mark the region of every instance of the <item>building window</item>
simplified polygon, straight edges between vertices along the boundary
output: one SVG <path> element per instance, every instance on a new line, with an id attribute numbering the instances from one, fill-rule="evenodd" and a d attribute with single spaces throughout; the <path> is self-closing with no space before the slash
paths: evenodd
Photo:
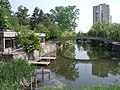
<path id="1" fill-rule="evenodd" d="M 8 48 L 13 47 L 12 40 L 5 40 L 5 48 Z"/>

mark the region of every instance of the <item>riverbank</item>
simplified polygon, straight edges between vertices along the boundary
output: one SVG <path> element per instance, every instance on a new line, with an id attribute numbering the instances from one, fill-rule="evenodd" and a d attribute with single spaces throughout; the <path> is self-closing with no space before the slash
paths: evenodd
<path id="1" fill-rule="evenodd" d="M 120 42 L 112 42 L 114 43 L 109 43 L 105 45 L 105 49 L 106 48 L 109 50 L 117 52 L 120 52 Z"/>
<path id="2" fill-rule="evenodd" d="M 45 90 L 120 90 L 120 86 L 116 84 L 117 85 L 107 86 L 102 87 L 98 86 L 94 87 L 83 88 L 85 87 L 81 88 L 76 88 L 68 87 L 60 89 L 58 88 L 48 88 L 46 87 L 42 89 Z"/>
<path id="3" fill-rule="evenodd" d="M 4 60 L 7 60 L 8 58 L 11 59 L 17 59 L 21 58 L 27 60 L 36 60 L 40 59 L 41 56 L 50 56 L 48 55 L 52 56 L 56 56 L 56 52 L 58 45 L 57 47 L 56 43 L 51 43 L 47 42 L 44 44 L 42 44 L 42 50 L 39 54 L 39 51 L 35 50 L 36 51 L 29 53 L 31 52 L 27 52 L 22 48 L 16 49 L 12 51 L 9 53 L 0 53 L 0 58 Z"/>

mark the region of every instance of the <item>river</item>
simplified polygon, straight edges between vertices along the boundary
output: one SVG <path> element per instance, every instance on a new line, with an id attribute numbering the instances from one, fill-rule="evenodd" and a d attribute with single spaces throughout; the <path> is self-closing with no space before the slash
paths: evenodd
<path id="1" fill-rule="evenodd" d="M 58 80 L 59 82 L 63 83 L 64 86 L 79 87 L 97 86 L 99 81 L 102 86 L 105 85 L 109 85 L 114 84 L 116 83 L 120 85 L 120 53 L 116 52 L 113 52 L 105 50 L 99 47 L 92 47 L 92 46 L 88 44 L 89 45 L 73 44 L 75 45 L 65 47 L 59 51 L 57 53 L 57 58 L 55 61 L 51 61 L 51 64 L 48 66 L 43 68 L 49 69 L 52 73 L 52 76 L 50 76 L 54 78 L 54 80 Z M 52 83 L 53 79 L 52 78 L 50 82 Z M 45 84 L 48 84 L 48 80 L 47 83 Z"/>

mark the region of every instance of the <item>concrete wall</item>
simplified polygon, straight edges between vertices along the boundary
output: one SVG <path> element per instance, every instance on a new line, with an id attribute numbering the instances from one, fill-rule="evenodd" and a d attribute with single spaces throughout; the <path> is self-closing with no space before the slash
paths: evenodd
<path id="1" fill-rule="evenodd" d="M 39 57 L 42 56 L 56 56 L 56 52 L 57 48 L 56 49 L 56 44 L 46 44 L 42 45 L 43 49 L 41 53 L 38 53 L 40 52 L 36 50 L 32 53 L 29 53 L 22 49 L 23 48 L 19 49 L 16 49 L 11 52 L 10 53 L 11 50 L 8 51 L 8 49 L 6 49 L 6 52 L 9 52 L 9 54 L 5 54 L 6 56 L 10 54 L 12 56 L 11 59 L 19 59 L 20 58 L 28 60 L 39 60 Z M 3 52 L 3 54 L 4 54 L 4 53 Z"/>
<path id="2" fill-rule="evenodd" d="M 18 50 L 14 51 L 13 55 L 13 59 L 17 59 L 22 58 L 28 60 L 39 60 L 39 57 L 42 56 L 49 56 L 47 55 L 52 56 L 56 56 L 56 52 L 55 52 L 57 48 L 56 49 L 56 44 L 45 44 L 41 47 L 43 47 L 43 49 L 41 53 L 39 55 L 39 51 L 36 50 L 32 53 L 28 53 L 23 50 Z"/>
<path id="3" fill-rule="evenodd" d="M 43 47 L 43 49 L 40 55 L 41 56 L 45 56 L 51 53 L 52 52 L 56 51 L 57 50 L 56 45 L 57 44 L 52 43 L 50 44 L 45 44 Z"/>

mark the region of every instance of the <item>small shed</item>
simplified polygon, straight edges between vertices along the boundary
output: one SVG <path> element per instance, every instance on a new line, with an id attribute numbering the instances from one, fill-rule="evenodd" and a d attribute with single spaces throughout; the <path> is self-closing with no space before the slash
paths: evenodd
<path id="1" fill-rule="evenodd" d="M 17 45 L 16 41 L 15 37 L 16 39 L 17 32 L 16 32 L 13 30 L 4 29 L 0 29 L 0 52 L 4 53 L 8 53 L 11 54 L 13 50 L 14 49 L 15 49 Z M 43 44 L 44 46 L 45 42 L 45 33 L 35 33 L 38 34 L 41 38 L 41 42 L 40 40 L 41 44 Z"/>
<path id="2" fill-rule="evenodd" d="M 15 37 L 17 33 L 18 32 L 16 32 L 12 30 L 8 30 L 2 29 L 0 31 L 0 51 L 6 53 L 11 53 L 14 46 L 15 38 Z"/>

